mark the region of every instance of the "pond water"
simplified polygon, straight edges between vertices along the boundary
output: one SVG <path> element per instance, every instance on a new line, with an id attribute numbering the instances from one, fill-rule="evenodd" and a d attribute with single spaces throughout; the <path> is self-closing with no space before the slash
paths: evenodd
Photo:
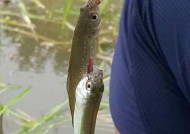
<path id="1" fill-rule="evenodd" d="M 39 118 L 49 111 L 50 109 L 63 102 L 68 99 L 66 88 L 66 83 L 68 63 L 70 52 L 70 48 L 73 31 L 73 27 L 76 23 L 79 7 L 85 3 L 85 1 L 71 0 L 65 1 L 67 0 L 41 0 L 42 5 L 33 3 L 28 1 L 24 3 L 27 8 L 31 21 L 35 26 L 35 31 L 37 35 L 35 36 L 24 20 L 24 9 L 22 9 L 18 6 L 19 0 L 10 5 L 5 7 L 0 7 L 0 41 L 0 68 L 1 82 L 8 83 L 15 85 L 19 85 L 20 89 L 9 90 L 0 95 L 0 102 L 5 104 L 22 91 L 26 87 L 30 86 L 30 92 L 18 102 L 10 107 L 11 110 L 16 110 L 26 114 L 32 119 L 36 119 Z M 113 0 L 102 0 L 104 4 L 102 7 L 102 21 L 100 37 L 99 57 L 96 64 L 102 69 L 104 70 L 104 75 L 109 77 L 110 71 L 110 62 L 113 55 L 115 42 L 117 35 L 117 29 L 119 21 L 119 16 L 122 4 L 122 0 L 117 1 Z M 101 134 L 110 133 L 114 132 L 113 124 L 110 116 L 109 109 L 104 110 L 99 112 L 97 122 L 96 133 Z M 60 134 L 64 133 L 71 134 L 73 133 L 70 117 L 68 102 L 67 105 L 63 110 L 65 117 L 69 117 L 69 120 L 64 123 L 53 128 L 49 133 L 54 134 Z M 4 119 L 4 133 L 8 134 L 16 132 L 20 127 L 19 120 L 9 114 L 5 114 Z M 108 103 L 108 93 L 104 93 L 103 100 L 104 103 Z M 108 88 L 109 80 L 105 82 L 106 88 Z M 69 7 L 69 1 L 72 2 Z"/>

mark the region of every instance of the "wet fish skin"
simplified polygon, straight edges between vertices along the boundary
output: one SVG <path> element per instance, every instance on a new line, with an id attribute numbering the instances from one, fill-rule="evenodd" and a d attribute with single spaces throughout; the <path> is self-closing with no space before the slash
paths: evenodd
<path id="1" fill-rule="evenodd" d="M 75 102 L 75 92 L 77 85 L 81 79 L 83 75 L 87 74 L 88 62 L 89 57 L 94 57 L 95 60 L 96 56 L 96 49 L 98 42 L 98 37 L 100 26 L 101 19 L 100 14 L 100 12 L 98 6 L 101 2 L 98 0 L 90 0 L 80 9 L 80 13 L 75 29 L 72 42 L 71 53 L 69 65 L 67 83 L 67 88 L 69 99 L 70 108 L 72 117 L 72 121 L 73 119 L 74 110 Z"/>
<path id="2" fill-rule="evenodd" d="M 103 78 L 103 71 L 96 68 L 95 69 L 79 82 L 79 83 L 76 90 L 76 99 L 74 115 L 74 134 L 94 134 L 95 127 L 97 114 L 104 89 Z"/>

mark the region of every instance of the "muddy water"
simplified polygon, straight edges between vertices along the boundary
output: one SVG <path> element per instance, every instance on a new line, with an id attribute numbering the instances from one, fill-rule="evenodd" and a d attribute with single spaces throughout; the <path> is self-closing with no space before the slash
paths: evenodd
<path id="1" fill-rule="evenodd" d="M 54 22 L 33 18 L 32 22 L 35 26 L 35 30 L 37 34 L 42 35 L 48 39 L 48 40 L 41 39 L 37 41 L 32 37 L 17 31 L 6 30 L 1 27 L 0 32 L 0 73 L 2 77 L 1 82 L 8 83 L 20 86 L 20 89 L 14 90 L 9 90 L 0 96 L 0 102 L 5 104 L 15 96 L 22 91 L 23 88 L 30 86 L 30 93 L 17 103 L 11 106 L 11 110 L 20 110 L 28 114 L 31 118 L 36 119 L 43 115 L 57 104 L 59 104 L 67 99 L 66 84 L 68 61 L 70 53 L 70 43 L 73 31 L 65 25 L 61 25 L 64 17 L 63 10 L 67 4 L 66 0 L 41 0 L 45 7 L 45 9 L 37 7 L 34 3 L 29 2 L 25 3 L 29 12 L 32 14 L 43 16 L 44 15 L 51 20 L 57 20 Z M 117 27 L 120 9 L 121 9 L 122 1 L 109 0 L 103 14 L 101 33 L 101 47 L 100 54 L 111 56 L 113 55 L 114 47 L 117 31 L 116 27 Z M 97 122 L 96 133 L 100 134 L 113 133 L 113 125 L 108 109 L 99 113 Z M 20 128 L 17 119 L 9 115 L 4 115 L 4 132 L 7 134 L 14 132 Z M 67 21 L 74 26 L 76 22 L 78 9 L 85 1 L 77 2 L 79 0 L 73 0 L 71 8 L 72 12 L 68 13 Z M 50 133 L 55 134 L 72 134 L 73 132 L 71 122 L 69 121 L 54 128 Z M 109 62 L 98 59 L 97 63 L 104 71 L 105 76 L 110 74 L 110 66 Z M 0 10 L 0 12 L 11 11 L 19 15 L 21 15 L 20 9 L 16 5 L 16 1 L 14 4 Z M 2 20 L 9 16 L 12 20 L 16 20 L 17 22 L 24 23 L 22 18 L 5 14 L 0 14 Z M 69 116 L 69 109 L 67 104 L 63 113 Z M 108 94 L 104 94 L 103 102 L 108 102 Z M 31 33 L 31 31 L 23 27 L 19 27 L 20 30 L 25 30 Z M 13 29 L 16 29 L 16 25 L 7 25 Z M 109 84 L 109 80 L 106 84 L 107 88 Z M 56 45 L 55 41 L 59 42 Z"/>

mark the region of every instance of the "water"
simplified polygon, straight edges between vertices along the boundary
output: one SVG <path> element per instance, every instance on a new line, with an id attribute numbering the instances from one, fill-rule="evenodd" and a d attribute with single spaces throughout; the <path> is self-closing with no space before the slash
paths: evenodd
<path id="1" fill-rule="evenodd" d="M 54 16 L 54 20 L 59 20 L 58 23 L 54 23 L 35 18 L 31 19 L 33 24 L 35 24 L 37 34 L 42 35 L 47 38 L 41 38 L 37 41 L 31 36 L 24 34 L 20 31 L 26 31 L 32 34 L 27 28 L 12 24 L 6 25 L 12 28 L 5 30 L 1 27 L 0 32 L 0 73 L 2 77 L 1 82 L 9 83 L 15 85 L 19 85 L 21 88 L 17 90 L 9 90 L 2 94 L 1 95 L 0 102 L 5 104 L 25 88 L 31 86 L 30 93 L 17 103 L 12 105 L 10 109 L 23 111 L 32 118 L 35 119 L 39 118 L 56 105 L 59 104 L 67 99 L 66 83 L 68 62 L 70 53 L 70 43 L 73 31 L 66 26 L 62 29 L 61 23 L 60 19 L 64 16 L 62 10 L 67 4 L 65 0 L 60 0 L 56 1 L 52 0 L 41 0 L 45 7 L 45 9 L 41 9 L 34 4 L 29 2 L 25 3 L 30 13 L 38 15 L 46 15 L 46 17 L 50 16 Z M 98 53 L 108 56 L 112 56 L 113 54 L 117 31 L 118 19 L 122 1 L 118 2 L 119 1 L 109 0 L 103 15 L 102 22 L 101 35 L 100 37 L 101 49 Z M 102 111 L 98 114 L 96 132 L 97 134 L 114 133 L 113 124 L 109 113 L 109 109 Z M 20 128 L 17 119 L 9 115 L 4 115 L 4 130 L 5 134 L 13 133 Z M 69 121 L 54 128 L 50 133 L 57 134 L 65 133 L 69 134 L 73 133 L 71 122 Z M 74 0 L 71 9 L 76 12 L 68 14 L 67 21 L 74 25 L 75 25 L 77 17 L 77 11 L 84 1 L 78 2 Z M 8 7 L 5 7 L 0 15 L 4 19 L 8 16 L 6 11 L 11 11 L 20 15 L 20 10 L 15 4 Z M 110 74 L 110 66 L 109 62 L 98 59 L 97 63 L 104 71 L 105 76 Z M 20 24 L 24 24 L 22 19 L 12 15 L 9 20 L 15 20 Z M 63 112 L 70 117 L 68 103 Z M 103 101 L 108 103 L 108 94 L 104 93 Z M 109 81 L 105 83 L 108 88 Z M 19 31 L 14 30 L 19 27 Z"/>

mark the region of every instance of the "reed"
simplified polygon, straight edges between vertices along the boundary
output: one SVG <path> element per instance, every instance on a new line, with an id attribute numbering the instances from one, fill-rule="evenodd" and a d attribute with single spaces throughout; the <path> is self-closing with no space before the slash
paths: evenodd
<path id="1" fill-rule="evenodd" d="M 26 1 L 22 0 L 18 0 L 12 5 L 0 8 L 0 48 L 2 43 L 1 40 L 2 39 L 1 32 L 6 33 L 10 33 L 6 36 L 11 36 L 11 38 L 15 39 L 19 37 L 23 40 L 30 38 L 34 42 L 39 45 L 43 42 L 56 46 L 70 48 L 71 40 L 75 26 L 76 20 L 79 14 L 79 9 L 84 1 L 79 2 L 78 0 L 63 0 L 63 3 L 55 3 L 55 8 L 51 9 L 47 8 L 45 3 L 44 3 L 39 0 L 30 0 Z M 14 110 L 10 108 L 18 102 L 23 100 L 21 99 L 31 93 L 30 92 L 30 88 L 21 89 L 19 86 L 0 82 L 0 95 L 2 95 L 8 91 L 15 90 L 20 90 L 20 93 L 13 98 L 5 104 L 0 104 L 0 133 L 2 133 L 3 127 L 3 117 L 10 116 L 16 118 L 18 123 L 20 127 L 14 134 L 43 134 L 50 133 L 52 129 L 70 121 L 70 114 L 68 108 L 68 100 L 61 102 L 42 115 L 42 116 L 36 119 L 24 111 L 20 109 Z M 111 4 L 110 0 L 102 0 L 101 6 L 102 20 L 102 24 L 100 34 L 100 38 L 98 50 L 98 62 L 99 68 L 105 69 L 103 68 L 108 65 L 109 71 L 112 61 L 112 57 L 113 51 L 109 53 L 104 49 L 108 46 L 114 47 L 115 41 L 117 36 L 121 5 L 118 5 L 119 10 L 112 12 L 111 11 L 113 4 Z M 109 111 L 108 94 L 109 96 L 109 86 L 110 74 L 106 72 L 106 77 L 105 75 L 104 81 L 106 84 L 104 95 L 107 98 L 104 98 L 100 105 L 100 114 L 103 111 Z M 55 36 L 49 34 L 45 34 L 44 31 L 40 31 L 40 27 L 38 24 L 46 25 L 50 27 L 54 27 L 60 31 L 57 31 Z M 60 4 L 64 6 L 56 6 Z"/>

